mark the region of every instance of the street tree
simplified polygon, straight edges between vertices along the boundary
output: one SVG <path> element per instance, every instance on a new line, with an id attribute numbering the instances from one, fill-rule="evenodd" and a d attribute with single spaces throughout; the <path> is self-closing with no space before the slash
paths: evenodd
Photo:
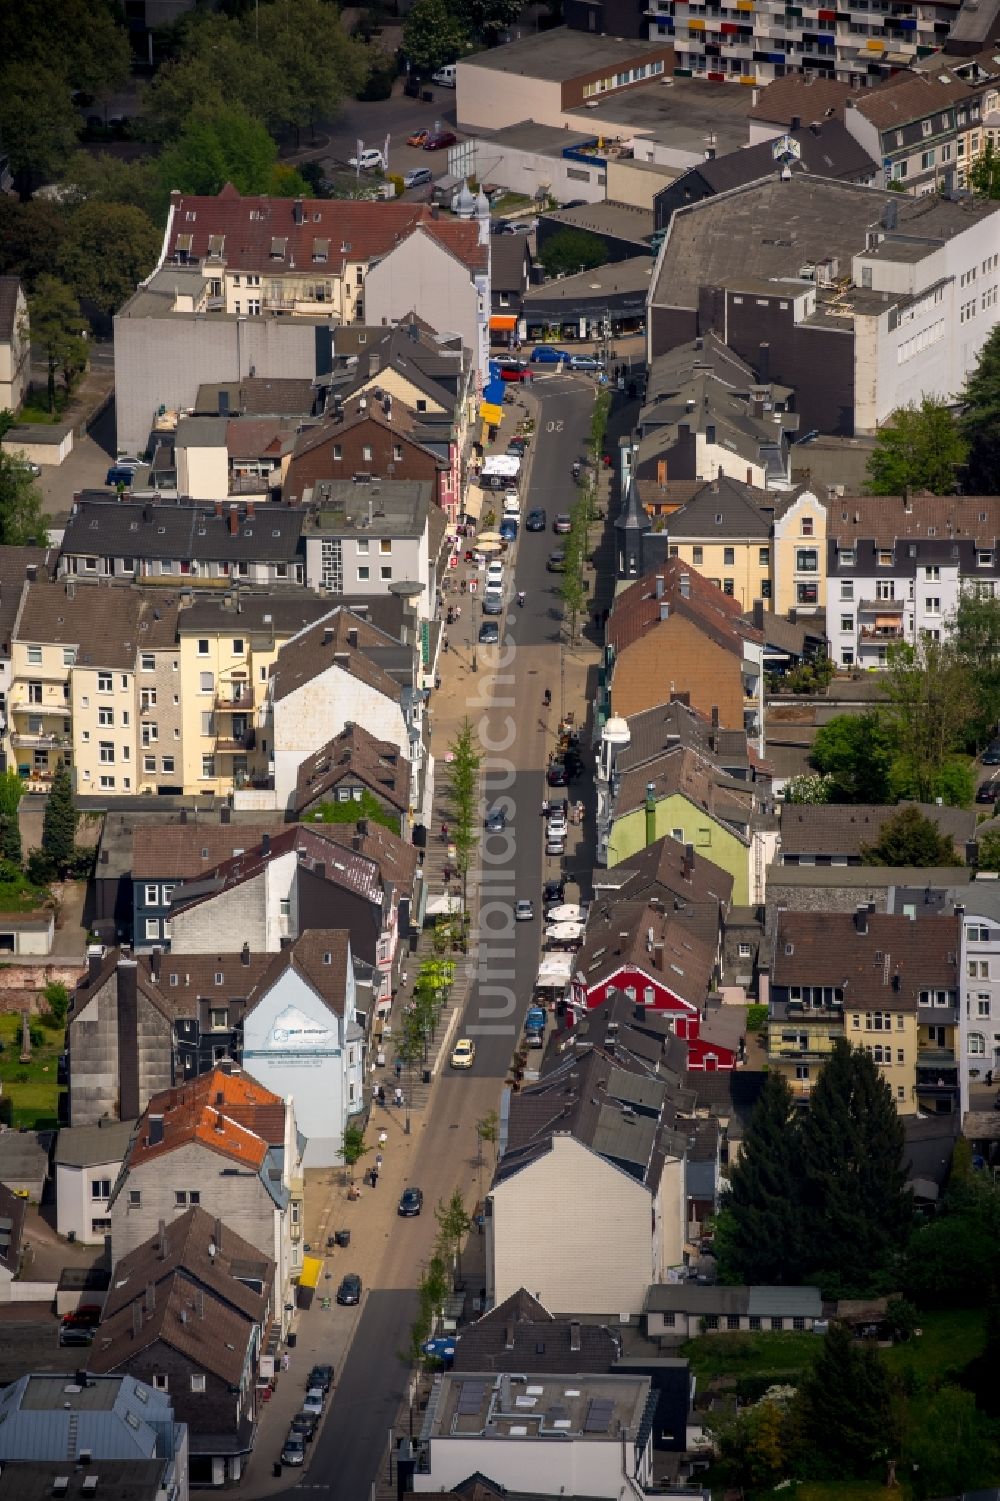
<path id="1" fill-rule="evenodd" d="M 482 758 L 477 749 L 471 721 L 466 717 L 449 747 L 451 759 L 448 769 L 448 785 L 451 814 L 450 838 L 455 847 L 458 872 L 461 876 L 463 909 L 467 910 L 467 880 L 473 854 L 479 842 L 480 775 Z"/>
<path id="2" fill-rule="evenodd" d="M 461 1259 L 462 1245 L 471 1227 L 471 1218 L 465 1208 L 461 1191 L 456 1188 L 447 1202 L 440 1201 L 434 1211 L 439 1230 L 439 1243 L 446 1261 L 454 1260 L 458 1283 L 462 1282 L 462 1268 Z"/>
<path id="3" fill-rule="evenodd" d="M 159 159 L 159 171 L 163 187 L 193 194 L 216 195 L 228 181 L 243 195 L 261 194 L 267 191 L 277 156 L 277 147 L 263 124 L 237 105 L 225 104 L 198 105 L 191 113 L 180 137 L 163 151 Z"/>
<path id="4" fill-rule="evenodd" d="M 910 804 L 903 806 L 883 823 L 877 839 L 873 842 L 861 844 L 862 864 L 874 866 L 904 867 L 908 866 L 922 868 L 954 865 L 960 863 L 951 837 L 941 833 L 933 820 L 923 815 L 917 806 Z"/>
<path id="5" fill-rule="evenodd" d="M 560 593 L 566 616 L 569 622 L 571 644 L 576 642 L 580 619 L 587 606 L 588 594 L 583 574 L 587 548 L 587 521 L 588 507 L 579 500 L 573 508 L 570 534 L 565 538 L 563 571 L 560 583 Z"/>
<path id="6" fill-rule="evenodd" d="M 42 509 L 42 498 L 33 476 L 21 457 L 0 450 L 0 546 L 48 546 L 47 526 Z"/>
<path id="7" fill-rule="evenodd" d="M 916 491 L 927 491 L 941 495 L 955 493 L 956 475 L 966 459 L 967 445 L 948 405 L 925 396 L 918 407 L 912 404 L 894 411 L 876 433 L 875 445 L 867 466 L 869 488 L 873 494 L 907 495 Z"/>
<path id="8" fill-rule="evenodd" d="M 968 446 L 967 489 L 969 493 L 990 494 L 1000 493 L 1000 326 L 993 329 L 980 351 L 975 367 L 969 375 L 960 398 L 961 405 L 960 430 Z"/>
<path id="9" fill-rule="evenodd" d="M 59 68 L 22 62 L 8 64 L 0 68 L 0 135 L 21 202 L 27 202 L 38 185 L 59 175 L 78 140 L 80 121 L 72 102 L 64 73 Z"/>
<path id="10" fill-rule="evenodd" d="M 47 392 L 49 412 L 55 410 L 57 373 L 62 373 L 67 394 L 71 393 L 74 378 L 86 368 L 87 347 L 84 335 L 86 321 L 81 315 L 78 300 L 67 284 L 48 274 L 39 277 L 29 304 L 32 343 L 44 352 L 47 368 Z"/>
<path id="11" fill-rule="evenodd" d="M 805 1251 L 802 1242 L 799 1208 L 801 1169 L 798 1122 L 790 1089 L 783 1075 L 775 1071 L 767 1073 L 762 1092 L 749 1122 L 739 1160 L 733 1166 L 716 1225 L 715 1246 L 722 1276 L 728 1282 L 751 1284 L 798 1283 Z"/>
<path id="12" fill-rule="evenodd" d="M 362 88 L 369 70 L 369 55 L 363 45 L 349 37 L 342 23 L 338 8 L 318 0 L 284 0 L 279 4 L 271 4 L 243 22 L 248 41 L 259 31 L 259 50 L 268 62 L 269 85 L 265 98 L 265 117 L 272 130 L 293 129 L 299 144 L 302 128 L 314 129 L 317 121 L 334 117 L 346 98 L 354 97 Z"/>
<path id="13" fill-rule="evenodd" d="M 64 878 L 74 859 L 76 829 L 79 816 L 75 804 L 70 773 L 66 765 L 61 763 L 54 775 L 44 811 L 41 847 L 42 852 L 48 861 L 54 875 Z"/>
<path id="14" fill-rule="evenodd" d="M 5 865 L 19 872 L 22 864 L 23 854 L 18 811 L 24 788 L 24 784 L 16 769 L 10 768 L 0 774 L 0 858 Z"/>
<path id="15" fill-rule="evenodd" d="M 837 716 L 818 730 L 810 755 L 811 764 L 828 780 L 829 794 L 826 800 L 832 802 L 881 804 L 890 800 L 890 783 L 894 750 L 893 738 L 882 717 L 874 710 L 864 714 Z"/>
<path id="16" fill-rule="evenodd" d="M 938 641 L 924 633 L 915 644 L 904 643 L 889 650 L 888 665 L 881 679 L 888 701 L 882 713 L 898 750 L 894 772 L 900 784 L 923 802 L 933 798 L 935 781 L 953 753 L 958 749 L 976 706 L 969 671 L 951 641 Z"/>
<path id="17" fill-rule="evenodd" d="M 345 1127 L 342 1143 L 337 1153 L 348 1169 L 350 1180 L 353 1184 L 354 1178 L 353 1170 L 362 1157 L 370 1152 L 371 1148 L 366 1142 L 364 1127 L 354 1123 L 350 1123 Z"/>
<path id="18" fill-rule="evenodd" d="M 810 1093 L 809 1109 L 800 1125 L 802 1184 L 802 1244 L 808 1248 L 807 1276 L 818 1282 L 827 1296 L 858 1296 L 890 1290 L 911 1219 L 912 1197 L 907 1191 L 903 1163 L 904 1131 L 889 1087 L 869 1053 L 839 1039 Z"/>
<path id="19" fill-rule="evenodd" d="M 491 1110 L 484 1117 L 477 1121 L 476 1128 L 481 1153 L 483 1145 L 490 1145 L 493 1149 L 493 1170 L 496 1170 L 499 1138 L 499 1117 L 496 1110 Z"/>
<path id="20" fill-rule="evenodd" d="M 974 704 L 973 716 L 968 729 L 972 743 L 979 748 L 991 738 L 1000 719 L 1000 600 L 970 585 L 963 590 L 951 626 L 951 641 L 958 659 L 965 667 L 969 677 Z"/>
<path id="21" fill-rule="evenodd" d="M 460 57 L 469 48 L 469 34 L 465 22 L 450 9 L 444 0 L 416 0 L 404 19 L 402 33 L 402 49 L 412 69 L 421 74 L 430 74 Z"/>
<path id="22" fill-rule="evenodd" d="M 67 215 L 61 206 L 43 199 L 35 199 L 28 203 L 20 203 L 12 196 L 0 194 L 0 274 L 16 276 L 21 280 L 30 297 L 40 276 L 47 273 L 58 263 L 61 246 L 67 230 Z"/>
<path id="23" fill-rule="evenodd" d="M 548 276 L 571 275 L 603 264 L 607 259 L 607 248 L 599 237 L 585 230 L 563 229 L 550 236 L 539 249 L 537 256 Z"/>
<path id="24" fill-rule="evenodd" d="M 85 201 L 71 216 L 68 234 L 62 245 L 59 269 L 80 300 L 91 304 L 105 319 L 117 311 L 156 264 L 159 257 L 162 235 L 141 209 L 128 205 Z"/>
<path id="25" fill-rule="evenodd" d="M 825 1336 L 817 1358 L 798 1389 L 793 1412 L 804 1455 L 813 1459 L 817 1469 L 841 1479 L 862 1479 L 885 1472 L 885 1459 L 898 1456 L 899 1426 L 892 1384 L 876 1347 L 856 1340 L 846 1324 L 834 1322 Z"/>

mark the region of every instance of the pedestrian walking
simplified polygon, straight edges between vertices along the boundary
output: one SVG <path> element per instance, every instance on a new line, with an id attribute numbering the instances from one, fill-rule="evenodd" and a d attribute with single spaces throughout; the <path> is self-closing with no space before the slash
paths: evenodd
<path id="1" fill-rule="evenodd" d="M 288 1351 L 286 1349 L 282 1356 L 281 1364 L 283 1372 L 288 1372 L 290 1365 L 290 1356 Z"/>
<path id="2" fill-rule="evenodd" d="M 449 832 L 447 823 L 443 822 L 441 826 L 441 839 L 443 843 L 447 842 Z"/>

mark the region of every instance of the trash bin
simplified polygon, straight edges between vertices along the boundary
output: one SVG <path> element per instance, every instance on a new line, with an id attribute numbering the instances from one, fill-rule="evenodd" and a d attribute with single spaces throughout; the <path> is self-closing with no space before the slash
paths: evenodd
<path id="1" fill-rule="evenodd" d="M 337 1246 L 343 1248 L 349 1246 L 351 1238 L 351 1231 L 348 1229 L 342 1229 L 337 1231 L 335 1237 Z"/>
<path id="2" fill-rule="evenodd" d="M 282 1474 L 282 1464 L 280 1460 L 276 1460 L 273 1464 L 273 1476 L 278 1479 Z"/>
<path id="3" fill-rule="evenodd" d="M 290 1331 L 287 1335 L 286 1343 L 289 1349 L 295 1348 L 297 1343 L 297 1333 L 294 1331 Z"/>
<path id="4" fill-rule="evenodd" d="M 422 1071 L 422 1080 L 423 1084 L 428 1085 L 431 1083 L 431 1070 L 425 1067 Z"/>

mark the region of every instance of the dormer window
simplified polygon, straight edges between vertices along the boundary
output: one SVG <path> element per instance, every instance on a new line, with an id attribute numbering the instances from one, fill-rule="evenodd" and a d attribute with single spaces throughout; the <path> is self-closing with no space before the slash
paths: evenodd
<path id="1" fill-rule="evenodd" d="M 270 258 L 273 260 L 280 260 L 285 258 L 287 246 L 287 239 L 280 237 L 273 237 L 271 241 L 270 252 Z"/>

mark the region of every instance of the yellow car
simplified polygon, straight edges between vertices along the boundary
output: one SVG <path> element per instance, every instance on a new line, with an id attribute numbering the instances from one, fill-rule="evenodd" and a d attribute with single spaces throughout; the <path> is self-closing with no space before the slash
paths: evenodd
<path id="1" fill-rule="evenodd" d="M 451 1057 L 451 1068 L 466 1069 L 471 1068 L 475 1057 L 476 1049 L 474 1042 L 468 1039 L 462 1039 L 457 1042 Z"/>

